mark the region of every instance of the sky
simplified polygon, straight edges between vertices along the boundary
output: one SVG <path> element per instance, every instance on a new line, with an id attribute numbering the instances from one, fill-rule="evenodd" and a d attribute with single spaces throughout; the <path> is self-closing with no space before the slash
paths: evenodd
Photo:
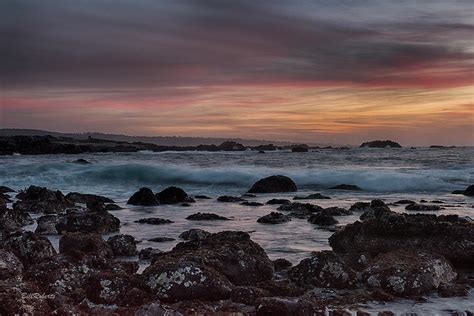
<path id="1" fill-rule="evenodd" d="M 404 145 L 474 145 L 474 5 L 472 1 L 339 0 L 290 1 L 158 0 L 1 0 L 0 5 L 0 128 L 31 128 L 67 132 L 99 132 L 157 136 L 166 135 L 215 137 L 234 137 L 314 143 L 356 144 L 373 139 L 392 139 Z"/>

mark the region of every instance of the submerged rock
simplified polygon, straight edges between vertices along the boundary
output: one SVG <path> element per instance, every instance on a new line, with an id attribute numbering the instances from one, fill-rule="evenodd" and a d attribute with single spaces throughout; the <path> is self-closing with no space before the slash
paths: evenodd
<path id="1" fill-rule="evenodd" d="M 304 259 L 296 266 L 289 270 L 288 275 L 291 280 L 301 286 L 308 286 L 334 288 L 340 289 L 347 288 L 354 288 L 357 281 L 356 272 L 351 268 L 335 253 L 331 251 L 322 251 L 313 254 L 311 258 Z"/>
<path id="2" fill-rule="evenodd" d="M 357 222 L 347 225 L 329 238 L 330 245 L 337 253 L 367 253 L 374 255 L 400 249 L 414 249 L 442 255 L 452 262 L 456 266 L 468 266 L 474 264 L 474 223 L 465 221 L 456 216 L 439 216 L 428 214 L 400 214 L 393 212 L 381 212 L 374 217 L 361 222 Z"/>
<path id="3" fill-rule="evenodd" d="M 251 188 L 248 192 L 251 193 L 270 193 L 291 192 L 297 192 L 297 187 L 293 180 L 288 177 L 281 175 L 274 175 L 257 181 Z"/>
<path id="4" fill-rule="evenodd" d="M 86 194 L 75 192 L 71 192 L 66 195 L 67 199 L 75 203 L 79 203 L 86 204 L 90 202 L 111 203 L 115 203 L 112 199 L 102 196 L 91 194 Z"/>
<path id="5" fill-rule="evenodd" d="M 189 197 L 187 193 L 182 189 L 177 187 L 171 186 L 156 194 L 156 197 L 160 204 L 166 204 L 190 203 L 195 202 L 194 198 Z"/>
<path id="6" fill-rule="evenodd" d="M 66 198 L 60 191 L 51 191 L 44 187 L 30 186 L 28 189 L 17 194 L 18 201 L 13 204 L 13 208 L 16 210 L 21 211 L 36 213 L 55 214 L 64 212 L 68 208 L 74 206 L 74 203 Z"/>
<path id="7" fill-rule="evenodd" d="M 117 235 L 110 237 L 107 241 L 107 242 L 111 248 L 115 256 L 132 256 L 136 254 L 137 250 L 136 244 L 137 244 L 134 237 L 130 235 L 120 234 L 121 235 Z"/>
<path id="8" fill-rule="evenodd" d="M 312 194 L 305 196 L 296 196 L 292 199 L 297 200 L 314 199 L 331 199 L 330 197 L 326 196 L 323 195 L 319 193 L 314 193 L 316 194 Z"/>
<path id="9" fill-rule="evenodd" d="M 151 189 L 143 187 L 132 195 L 127 202 L 127 204 L 145 206 L 154 206 L 159 205 L 159 201 L 153 193 Z"/>
<path id="10" fill-rule="evenodd" d="M 350 211 L 346 209 L 339 207 L 327 207 L 329 208 L 325 208 L 322 212 L 321 210 L 321 214 L 329 216 L 346 216 L 354 214 Z"/>
<path id="11" fill-rule="evenodd" d="M 246 200 L 240 197 L 232 196 L 219 196 L 217 199 L 217 201 L 222 202 L 239 202 L 246 201 Z"/>
<path id="12" fill-rule="evenodd" d="M 443 208 L 438 205 L 430 205 L 413 203 L 412 204 L 408 204 L 405 208 L 406 210 L 413 211 L 437 211 L 443 209 Z"/>
<path id="13" fill-rule="evenodd" d="M 272 213 L 263 216 L 257 219 L 258 224 L 259 223 L 272 224 L 278 224 L 287 222 L 291 221 L 291 218 L 288 216 L 278 212 L 270 212 Z"/>
<path id="14" fill-rule="evenodd" d="M 197 199 L 212 199 L 211 197 L 204 195 L 195 195 L 194 198 Z"/>
<path id="15" fill-rule="evenodd" d="M 156 237 L 149 239 L 149 241 L 154 242 L 164 242 L 175 241 L 175 239 L 170 237 Z"/>
<path id="16" fill-rule="evenodd" d="M 91 164 L 92 163 L 88 161 L 85 159 L 81 158 L 73 161 L 70 162 L 72 163 L 79 164 L 83 164 L 83 165 L 87 164 Z"/>
<path id="17" fill-rule="evenodd" d="M 272 199 L 268 201 L 265 203 L 269 205 L 273 205 L 290 204 L 291 202 L 291 201 L 287 199 Z"/>
<path id="18" fill-rule="evenodd" d="M 399 296 L 410 296 L 419 295 L 434 291 L 443 283 L 449 283 L 455 279 L 457 275 L 453 270 L 449 262 L 443 256 L 417 251 L 397 250 L 385 254 L 381 254 L 371 261 L 364 273 L 364 279 L 369 287 L 381 288 L 390 293 Z"/>
<path id="19" fill-rule="evenodd" d="M 253 202 L 246 201 L 241 203 L 240 204 L 240 205 L 249 206 L 257 207 L 265 205 L 263 203 L 252 201 Z"/>
<path id="20" fill-rule="evenodd" d="M 179 238 L 186 240 L 195 241 L 204 239 L 211 235 L 211 233 L 201 229 L 191 229 L 184 232 L 179 235 Z"/>
<path id="21" fill-rule="evenodd" d="M 294 152 L 308 152 L 308 148 L 307 147 L 303 147 L 297 146 L 296 147 L 292 147 L 291 151 Z"/>
<path id="22" fill-rule="evenodd" d="M 173 223 L 173 221 L 166 219 L 155 217 L 153 218 L 147 218 L 141 219 L 134 221 L 137 223 L 144 224 L 159 225 Z"/>
<path id="23" fill-rule="evenodd" d="M 195 220 L 199 221 L 206 220 L 229 220 L 229 218 L 212 213 L 200 213 L 200 212 L 188 216 L 188 217 L 185 218 L 188 220 Z"/>
<path id="24" fill-rule="evenodd" d="M 358 191 L 362 190 L 359 186 L 350 184 L 341 184 L 330 188 L 328 189 L 339 190 L 349 190 Z"/>
<path id="25" fill-rule="evenodd" d="M 416 204 L 416 202 L 412 200 L 402 199 L 404 200 L 399 200 L 394 203 L 395 204 Z"/>

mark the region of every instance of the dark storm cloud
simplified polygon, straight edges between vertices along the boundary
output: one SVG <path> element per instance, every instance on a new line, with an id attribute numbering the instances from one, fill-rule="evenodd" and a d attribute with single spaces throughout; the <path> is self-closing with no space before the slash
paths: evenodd
<path id="1" fill-rule="evenodd" d="M 395 10 L 390 2 L 344 1 L 336 5 L 329 1 L 192 1 L 67 1 L 5 0 L 0 5 L 1 82 L 6 87 L 88 87 L 112 89 L 123 87 L 158 87 L 195 84 L 199 85 L 301 81 L 333 81 L 365 83 L 389 78 L 392 83 L 408 79 L 398 73 L 436 64 L 449 64 L 461 81 L 472 69 L 472 53 L 468 52 L 466 45 L 473 25 L 467 18 L 453 15 L 470 3 L 458 2 L 454 5 L 438 3 L 431 8 L 414 15 L 408 3 L 403 3 Z M 418 2 L 421 9 L 429 5 Z M 403 16 L 405 4 L 408 14 Z M 449 22 L 450 14 L 455 22 Z"/>

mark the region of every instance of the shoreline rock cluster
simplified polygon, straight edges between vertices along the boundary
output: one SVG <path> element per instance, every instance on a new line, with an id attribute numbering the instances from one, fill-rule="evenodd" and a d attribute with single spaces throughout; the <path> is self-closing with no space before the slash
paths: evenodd
<path id="1" fill-rule="evenodd" d="M 181 233 L 182 242 L 166 253 L 150 247 L 137 252 L 137 243 L 133 236 L 118 234 L 104 240 L 102 234 L 120 231 L 120 221 L 106 209 L 115 202 L 105 197 L 78 193 L 64 193 L 33 186 L 17 194 L 11 209 L 4 202 L 0 206 L 0 314 L 31 313 L 36 315 L 61 314 L 95 314 L 148 315 L 169 312 L 186 314 L 197 313 L 237 313 L 263 315 L 322 315 L 329 309 L 343 314 L 346 308 L 358 309 L 358 304 L 371 301 L 391 301 L 403 298 L 419 299 L 434 292 L 443 297 L 464 296 L 474 285 L 473 273 L 474 261 L 474 222 L 456 215 L 407 214 L 394 212 L 381 200 L 355 203 L 350 209 L 333 207 L 323 208 L 316 205 L 275 199 L 270 204 L 278 205 L 279 212 L 273 212 L 260 222 L 284 223 L 293 217 L 306 218 L 311 223 L 321 223 L 332 217 L 358 213 L 361 219 L 338 230 L 328 239 L 332 250 L 316 252 L 294 266 L 283 258 L 272 261 L 261 246 L 254 242 L 248 232 L 226 231 L 215 233 L 194 229 Z M 192 202 L 182 189 L 171 187 L 157 193 L 141 189 L 133 199 L 145 203 L 154 201 L 162 204 Z M 292 192 L 296 187 L 285 178 L 277 177 L 258 182 L 259 191 Z M 34 222 L 29 213 L 41 214 L 35 233 L 21 228 Z M 138 274 L 138 262 L 123 257 L 136 255 L 149 264 L 142 273 Z M 60 234 L 58 252 L 44 234 Z M 192 219 L 221 219 L 210 213 L 196 213 Z M 44 295 L 25 295 L 21 293 Z"/>

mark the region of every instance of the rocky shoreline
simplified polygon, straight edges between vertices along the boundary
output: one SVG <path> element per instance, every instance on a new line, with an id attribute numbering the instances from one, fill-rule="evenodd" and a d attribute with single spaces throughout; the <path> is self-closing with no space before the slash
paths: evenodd
<path id="1" fill-rule="evenodd" d="M 409 214 L 393 212 L 384 201 L 356 202 L 348 209 L 336 207 L 321 207 L 301 200 L 271 199 L 266 203 L 275 206 L 275 211 L 258 219 L 261 225 L 278 225 L 296 218 L 308 219 L 308 225 L 331 230 L 337 217 L 357 214 L 361 220 L 336 229 L 329 239 L 332 250 L 320 251 L 294 265 L 284 258 L 271 261 L 264 249 L 252 240 L 248 232 L 226 231 L 212 233 L 197 229 L 186 231 L 179 236 L 182 240 L 171 251 L 163 252 L 153 248 L 138 249 L 134 236 L 119 234 L 122 223 L 112 212 L 119 207 L 111 198 L 76 192 L 66 194 L 40 187 L 32 186 L 18 193 L 8 187 L 0 187 L 0 314 L 68 315 L 72 314 L 123 315 L 237 314 L 250 315 L 348 315 L 348 309 L 359 315 L 368 315 L 359 305 L 368 302 L 390 302 L 402 299 L 423 300 L 425 295 L 437 294 L 441 297 L 465 296 L 474 285 L 474 221 L 455 215 Z M 169 187 L 157 193 L 144 187 L 130 197 L 128 203 L 132 205 L 153 206 L 161 204 L 173 204 L 189 207 L 207 197 L 190 196 L 181 188 Z M 296 184 L 285 176 L 273 176 L 257 181 L 250 189 L 247 198 L 259 194 L 297 191 Z M 194 213 L 187 220 L 230 220 L 213 213 Z M 165 225 L 171 223 L 168 219 L 152 217 L 137 221 L 142 225 Z M 224 203 L 246 203 L 245 197 L 223 196 L 216 200 Z M 53 246 L 47 235 L 59 235 L 58 252 Z M 36 221 L 36 232 L 23 229 Z M 398 201 L 400 205 L 414 206 L 414 201 Z M 474 190 L 471 186 L 462 192 L 468 196 Z M 118 233 L 105 240 L 102 234 Z M 139 273 L 139 262 L 148 266 Z M 311 199 L 325 199 L 329 197 L 312 195 Z M 392 315 L 388 309 L 379 315 Z M 126 259 L 135 255 L 139 261 Z M 461 310 L 467 314 L 472 314 L 472 310 Z"/>

